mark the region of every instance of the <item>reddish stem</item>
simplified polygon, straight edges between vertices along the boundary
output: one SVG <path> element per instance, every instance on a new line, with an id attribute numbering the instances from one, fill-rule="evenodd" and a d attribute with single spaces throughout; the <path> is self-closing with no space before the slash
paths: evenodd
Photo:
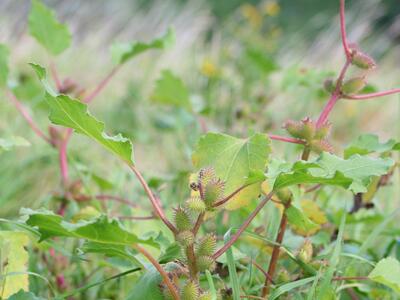
<path id="1" fill-rule="evenodd" d="M 55 83 L 56 87 L 58 91 L 62 90 L 62 84 L 59 78 L 58 73 L 55 66 L 54 62 L 53 61 L 50 65 L 50 69 L 52 77 Z"/>
<path id="2" fill-rule="evenodd" d="M 245 188 L 249 186 L 251 184 L 247 184 L 240 187 L 233 192 L 229 195 L 223 199 L 213 204 L 213 207 L 217 207 L 222 205 L 229 201 L 232 198 L 241 191 Z"/>
<path id="3" fill-rule="evenodd" d="M 300 144 L 305 144 L 305 141 L 298 139 L 287 137 L 280 136 L 271 134 L 268 135 L 270 139 L 280 141 L 291 143 Z"/>
<path id="4" fill-rule="evenodd" d="M 110 71 L 110 72 L 97 86 L 90 94 L 83 99 L 83 102 L 88 103 L 89 103 L 102 91 L 112 78 L 117 72 L 120 68 L 120 65 L 116 66 Z"/>
<path id="5" fill-rule="evenodd" d="M 238 230 L 231 238 L 228 242 L 213 254 L 213 258 L 214 260 L 221 256 L 230 247 L 236 242 L 241 235 L 244 230 L 248 227 L 251 222 L 259 212 L 271 198 L 273 196 L 273 192 L 270 192 L 258 205 L 255 209 L 248 217 L 241 226 Z"/>
<path id="6" fill-rule="evenodd" d="M 396 88 L 398 89 L 395 89 L 384 91 L 374 93 L 357 95 L 351 96 L 344 96 L 345 99 L 352 100 L 365 100 L 378 97 L 381 97 L 394 94 L 400 93 L 400 88 Z"/>
<path id="7" fill-rule="evenodd" d="M 173 224 L 168 220 L 161 206 L 156 198 L 145 180 L 139 171 L 135 166 L 131 165 L 129 165 L 130 169 L 133 171 L 143 187 L 151 203 L 156 214 L 173 233 L 176 234 L 177 230 Z"/>
<path id="8" fill-rule="evenodd" d="M 116 202 L 122 203 L 135 208 L 138 206 L 130 201 L 130 200 L 122 198 L 122 197 L 115 196 L 113 195 L 100 194 L 95 196 L 96 199 L 101 201 L 112 200 Z"/>
<path id="9" fill-rule="evenodd" d="M 21 104 L 13 93 L 7 90 L 6 93 L 7 96 L 15 106 L 17 109 L 27 122 L 31 128 L 37 135 L 38 136 L 47 142 L 47 143 L 52 144 L 50 138 L 45 135 L 39 128 L 35 123 L 23 105 Z"/>
<path id="10" fill-rule="evenodd" d="M 153 216 L 113 216 L 119 219 L 134 220 L 152 220 L 156 218 Z"/>
<path id="11" fill-rule="evenodd" d="M 64 189 L 64 192 L 67 193 L 69 177 L 68 165 L 67 154 L 67 147 L 68 141 L 66 136 L 64 139 L 60 141 L 59 148 L 59 159 L 61 175 L 63 185 Z"/>
<path id="12" fill-rule="evenodd" d="M 345 13 L 345 0 L 340 0 L 340 21 L 341 35 L 343 47 L 347 58 L 349 61 L 351 58 L 351 51 L 348 45 L 346 30 Z"/>

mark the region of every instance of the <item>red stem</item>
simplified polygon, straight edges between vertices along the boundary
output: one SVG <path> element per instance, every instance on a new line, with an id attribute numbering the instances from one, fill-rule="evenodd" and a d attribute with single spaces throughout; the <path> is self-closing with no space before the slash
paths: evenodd
<path id="1" fill-rule="evenodd" d="M 120 65 L 116 66 L 110 71 L 110 72 L 97 86 L 90 94 L 83 99 L 83 102 L 88 103 L 89 103 L 102 91 L 112 78 L 117 72 L 120 68 Z"/>
<path id="2" fill-rule="evenodd" d="M 161 206 L 143 177 L 139 171 L 135 166 L 131 165 L 129 165 L 130 169 L 133 171 L 143 187 L 153 207 L 156 214 L 173 233 L 176 234 L 177 230 L 173 224 L 168 220 Z"/>
<path id="3" fill-rule="evenodd" d="M 273 192 L 270 192 L 258 205 L 255 209 L 248 217 L 241 226 L 238 230 L 231 238 L 228 242 L 213 254 L 213 258 L 214 260 L 221 256 L 230 247 L 236 242 L 241 235 L 244 230 L 248 227 L 251 222 L 259 212 L 271 198 L 273 196 Z"/>
<path id="4" fill-rule="evenodd" d="M 50 138 L 45 135 L 39 128 L 35 123 L 23 105 L 21 104 L 13 93 L 7 90 L 6 93 L 7 96 L 15 106 L 17 109 L 27 122 L 33 131 L 41 138 L 47 142 L 47 143 L 52 144 Z"/>
<path id="5" fill-rule="evenodd" d="M 67 148 L 68 140 L 66 136 L 64 139 L 60 141 L 59 148 L 59 159 L 61 175 L 61 176 L 65 194 L 66 193 L 68 188 L 69 174 L 68 167 L 67 152 Z"/>
<path id="6" fill-rule="evenodd" d="M 268 135 L 270 139 L 280 141 L 291 143 L 300 144 L 305 144 L 305 141 L 298 139 L 287 137 L 285 137 L 281 136 L 270 134 Z"/>
<path id="7" fill-rule="evenodd" d="M 351 58 L 351 51 L 348 45 L 346 30 L 345 13 L 345 0 L 340 0 L 340 23 L 342 42 L 343 46 L 347 59 L 350 60 Z"/>
<path id="8" fill-rule="evenodd" d="M 213 203 L 213 207 L 217 207 L 222 205 L 229 201 L 229 200 L 237 194 L 242 190 L 250 185 L 251 184 L 247 184 L 240 187 L 233 192 L 229 195 L 223 199 L 219 201 L 214 204 Z"/>
<path id="9" fill-rule="evenodd" d="M 53 61 L 50 65 L 50 69 L 52 77 L 55 83 L 57 89 L 59 92 L 62 88 L 62 84 L 59 78 L 58 73 L 55 66 L 54 62 Z"/>
<path id="10" fill-rule="evenodd" d="M 344 96 L 345 99 L 352 100 L 365 100 L 378 97 L 381 97 L 394 94 L 400 93 L 400 88 L 396 88 L 398 89 L 395 89 L 384 91 L 374 93 L 358 95 L 350 96 Z"/>

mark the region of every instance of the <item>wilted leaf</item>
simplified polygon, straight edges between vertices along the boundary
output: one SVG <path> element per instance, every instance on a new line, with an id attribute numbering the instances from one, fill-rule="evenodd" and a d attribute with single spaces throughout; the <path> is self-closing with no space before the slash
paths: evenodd
<path id="1" fill-rule="evenodd" d="M 9 53 L 9 49 L 4 44 L 0 44 L 0 87 L 2 87 L 6 85 L 9 71 L 8 62 Z"/>
<path id="2" fill-rule="evenodd" d="M 397 143 L 395 140 L 391 139 L 384 143 L 380 143 L 378 135 L 370 134 L 365 134 L 360 136 L 345 149 L 344 154 L 344 158 L 348 158 L 355 154 L 365 155 L 371 153 L 376 152 L 381 153 L 393 150 L 400 150 L 400 143 Z"/>
<path id="3" fill-rule="evenodd" d="M 383 284 L 391 288 L 400 294 L 400 262 L 393 257 L 389 257 L 379 261 L 368 277 L 372 280 L 379 283 Z"/>
<path id="4" fill-rule="evenodd" d="M 133 164 L 133 147 L 131 142 L 120 134 L 115 136 L 110 136 L 105 133 L 104 130 L 105 125 L 93 117 L 88 111 L 86 105 L 65 95 L 61 95 L 54 97 L 47 93 L 46 94 L 46 100 L 50 107 L 50 112 L 49 119 L 55 124 L 75 129 L 79 133 L 86 135 L 96 141 L 110 151 L 129 164 Z"/>
<path id="5" fill-rule="evenodd" d="M 57 55 L 61 53 L 70 46 L 71 40 L 71 35 L 66 25 L 59 23 L 54 15 L 54 12 L 49 9 L 38 0 L 32 0 L 32 6 L 28 21 L 30 34 L 43 46 L 54 55 Z"/>
<path id="6" fill-rule="evenodd" d="M 307 184 L 312 183 L 317 184 L 336 185 L 350 190 L 355 193 L 366 192 L 369 184 L 374 176 L 380 176 L 386 174 L 393 165 L 394 161 L 388 158 L 373 158 L 357 155 L 345 160 L 328 153 L 322 153 L 320 157 L 313 162 L 298 161 L 288 168 L 287 163 L 283 165 L 281 173 L 275 171 L 274 189 L 276 190 L 288 186 L 298 184 Z"/>
<path id="7" fill-rule="evenodd" d="M 172 72 L 168 70 L 164 70 L 162 73 L 162 77 L 156 81 L 156 86 L 152 96 L 151 97 L 154 102 L 165 105 L 170 105 L 183 108 L 190 109 L 191 107 L 189 96 L 189 92 L 187 88 L 179 77 L 175 76 Z"/>
<path id="8" fill-rule="evenodd" d="M 266 135 L 257 133 L 246 139 L 240 139 L 228 135 L 215 133 L 208 133 L 201 138 L 192 157 L 194 166 L 198 169 L 204 167 L 211 166 L 216 170 L 216 175 L 226 182 L 225 190 L 225 194 L 228 195 L 245 184 L 249 176 L 255 172 L 264 171 L 266 167 L 267 162 L 270 151 L 270 142 Z M 230 209 L 236 209 L 247 204 L 251 201 L 257 198 L 261 191 L 261 182 L 258 182 L 245 188 L 229 201 L 225 208 Z"/>
<path id="9" fill-rule="evenodd" d="M 94 242 L 115 245 L 132 245 L 138 243 L 142 243 L 157 246 L 157 243 L 152 239 L 141 239 L 132 233 L 123 228 L 117 220 L 110 220 L 104 215 L 88 221 L 81 221 L 77 223 L 70 223 L 64 220 L 62 216 L 58 215 L 46 210 L 40 210 L 36 211 L 29 209 L 22 209 L 21 213 L 28 216 L 26 223 L 33 227 L 37 227 L 40 234 L 41 234 L 40 241 L 53 237 L 69 237 L 85 239 L 89 241 Z"/>
<path id="10" fill-rule="evenodd" d="M 130 59 L 148 50 L 153 49 L 165 49 L 169 47 L 174 44 L 175 40 L 175 33 L 173 29 L 169 28 L 166 34 L 163 36 L 148 43 L 139 42 L 125 43 L 117 43 L 111 46 L 111 52 L 114 62 L 118 64 L 122 64 L 126 62 Z"/>
<path id="11" fill-rule="evenodd" d="M 30 240 L 24 232 L 4 231 L 0 231 L 0 262 L 2 266 L 2 274 L 0 282 L 0 291 L 1 299 L 5 299 L 21 290 L 28 291 L 28 274 L 15 274 L 18 273 L 22 273 L 27 272 L 28 254 L 25 248 Z"/>

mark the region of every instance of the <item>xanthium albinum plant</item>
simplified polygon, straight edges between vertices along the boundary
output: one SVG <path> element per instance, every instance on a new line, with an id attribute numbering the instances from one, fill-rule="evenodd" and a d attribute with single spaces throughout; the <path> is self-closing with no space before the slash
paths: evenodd
<path id="1" fill-rule="evenodd" d="M 340 25 L 345 61 L 337 79 L 327 79 L 324 86 L 331 96 L 317 120 L 307 117 L 299 121 L 289 120 L 283 125 L 290 137 L 256 133 L 244 140 L 221 133 L 206 133 L 201 137 L 193 154 L 193 164 L 196 170 L 189 179 L 190 197 L 173 210 L 173 220 L 169 219 L 161 204 L 159 197 L 150 187 L 135 164 L 132 142 L 121 135 L 110 136 L 104 132 L 105 125 L 90 114 L 86 109 L 124 64 L 145 51 L 166 49 L 174 42 L 175 36 L 171 29 L 163 36 L 148 43 L 113 44 L 112 53 L 116 65 L 91 93 L 87 93 L 71 79 L 61 80 L 53 63 L 50 68 L 55 88 L 48 82 L 46 69 L 37 64 L 31 64 L 45 91 L 44 99 L 50 110 L 49 120 L 53 123 L 47 134 L 42 131 L 7 84 L 9 51 L 3 44 L 0 48 L 1 83 L 7 97 L 26 120 L 34 132 L 58 152 L 61 177 L 62 200 L 56 214 L 47 210 L 23 209 L 24 221 L 16 223 L 40 237 L 40 242 L 56 237 L 67 237 L 84 240 L 83 251 L 115 256 L 135 262 L 139 266 L 132 271 L 143 271 L 144 275 L 138 280 L 135 298 L 188 300 L 229 299 L 276 299 L 293 290 L 310 284 L 308 299 L 335 299 L 340 292 L 336 282 L 373 280 L 400 292 L 400 263 L 394 258 L 385 258 L 378 262 L 368 276 L 347 276 L 346 270 L 337 271 L 346 220 L 346 213 L 342 216 L 332 251 L 328 248 L 329 260 L 317 259 L 316 250 L 321 251 L 310 238 L 327 220 L 320 207 L 309 201 L 306 208 L 299 204 L 298 198 L 305 194 L 314 192 L 326 186 L 341 187 L 355 194 L 352 214 L 363 206 L 360 197 L 372 197 L 380 187 L 388 183 L 397 165 L 392 152 L 400 150 L 400 144 L 392 140 L 385 144 L 380 144 L 376 137 L 369 135 L 362 137 L 346 150 L 344 159 L 334 155 L 328 136 L 332 126 L 327 119 L 337 102 L 343 100 L 359 101 L 399 93 L 399 89 L 360 95 L 371 71 L 377 67 L 375 61 L 355 45 L 348 42 L 345 27 L 345 2 L 340 0 Z M 168 228 L 175 241 L 169 241 L 167 246 L 155 236 L 141 237 L 122 226 L 119 221 L 103 215 L 89 216 L 75 223 L 63 217 L 70 201 L 83 202 L 92 199 L 81 191 L 80 182 L 71 180 L 68 165 L 67 146 L 74 131 L 92 139 L 125 163 L 138 179 L 152 206 L 154 215 Z M 242 265 L 244 272 L 251 272 L 252 265 L 264 275 L 262 285 L 250 285 L 250 294 L 244 296 L 239 281 L 233 246 L 238 239 L 250 234 L 247 228 L 269 202 L 274 202 L 279 209 L 279 220 L 275 241 L 269 241 L 254 232 L 253 237 L 267 243 L 271 249 L 265 268 L 252 258 Z M 37 0 L 33 0 L 29 20 L 30 34 L 53 55 L 61 54 L 70 44 L 71 37 L 67 27 L 56 20 L 54 13 Z M 254 207 L 240 226 L 227 232 L 222 243 L 216 229 L 208 230 L 206 223 L 217 219 L 225 210 L 232 211 L 247 206 Z M 281 162 L 270 158 L 270 140 L 299 144 L 303 148 L 301 159 L 292 163 Z M 2 281 L 2 299 L 40 299 L 29 293 L 26 279 L 17 281 Z M 307 237 L 295 255 L 283 245 L 288 225 L 294 234 Z M 21 252 L 24 244 L 15 242 L 20 232 L 13 234 L 2 230 L 0 237 Z M 352 67 L 361 70 L 361 76 L 346 78 L 347 70 Z M 55 299 L 63 299 L 83 291 L 78 289 L 70 293 L 54 295 Z M 60 291 L 66 279 L 62 274 L 57 274 L 57 286 Z M 146 266 L 136 258 L 140 253 L 154 268 Z M 161 254 L 157 259 L 150 248 L 160 249 Z M 228 279 L 222 275 L 225 264 L 228 266 Z M 350 286 L 352 299 L 358 299 L 357 293 Z M 299 268 L 288 268 L 290 260 Z M 175 78 L 169 73 L 164 73 L 172 82 Z M 309 160 L 311 153 L 317 154 L 317 159 Z M 7 273 L 22 271 L 7 268 Z M 374 158 L 367 155 L 374 152 L 378 155 Z M 113 200 L 124 202 L 124 200 L 109 196 Z M 101 200 L 108 197 L 99 195 L 96 199 Z M 147 276 L 155 273 L 161 276 Z M 227 260 L 221 262 L 223 255 Z"/>

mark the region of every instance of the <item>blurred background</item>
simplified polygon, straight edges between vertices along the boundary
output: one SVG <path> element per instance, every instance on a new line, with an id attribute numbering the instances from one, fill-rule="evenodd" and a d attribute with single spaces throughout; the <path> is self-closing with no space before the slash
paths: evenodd
<path id="1" fill-rule="evenodd" d="M 34 62 L 48 67 L 51 63 L 55 64 L 61 77 L 73 79 L 81 86 L 91 90 L 113 67 L 109 51 L 111 43 L 135 40 L 148 41 L 163 34 L 169 26 L 175 27 L 177 44 L 167 51 L 146 53 L 126 65 L 90 106 L 91 113 L 107 124 L 107 131 L 111 133 L 121 132 L 134 141 L 136 162 L 153 187 L 158 190 L 167 205 L 180 201 L 187 193 L 188 176 L 192 170 L 191 155 L 194 145 L 202 132 L 201 119 L 209 130 L 242 136 L 254 131 L 286 135 L 281 126 L 286 119 L 297 120 L 306 116 L 317 117 L 329 95 L 323 90 L 323 82 L 337 73 L 344 59 L 339 32 L 338 1 L 292 0 L 227 1 L 207 0 L 117 0 L 113 1 L 99 0 L 47 0 L 43 2 L 56 11 L 58 19 L 68 25 L 73 35 L 73 46 L 57 58 L 52 58 L 27 34 L 27 17 L 30 7 L 29 0 L 0 0 L 0 43 L 5 43 L 12 49 L 10 57 L 11 78 L 15 93 L 45 132 L 49 124 L 47 117 L 48 111 L 42 100 L 43 90 L 27 63 Z M 22 136 L 31 143 L 30 147 L 2 153 L 0 157 L 0 217 L 16 216 L 20 207 L 52 206 L 52 200 L 59 194 L 59 176 L 57 152 L 35 136 L 10 102 L 1 94 L 0 109 L 0 136 Z M 348 0 L 347 5 L 347 25 L 349 38 L 377 60 L 379 66 L 370 78 L 369 91 L 382 90 L 400 86 L 400 8 L 398 0 Z M 126 198 L 138 199 L 141 190 L 126 168 L 110 155 L 82 136 L 74 135 L 69 148 L 69 158 L 72 177 L 83 181 L 87 194 L 111 189 Z M 361 133 L 377 133 L 385 140 L 399 135 L 399 95 L 364 102 L 342 101 L 336 106 L 331 116 L 334 126 L 332 140 L 340 156 L 342 147 Z M 169 69 L 182 80 L 189 91 L 193 110 L 155 104 L 150 100 L 156 83 L 163 69 Z M 299 155 L 296 146 L 288 146 L 273 142 L 273 148 L 277 157 L 289 159 Z M 96 181 L 94 187 L 89 181 Z"/>

